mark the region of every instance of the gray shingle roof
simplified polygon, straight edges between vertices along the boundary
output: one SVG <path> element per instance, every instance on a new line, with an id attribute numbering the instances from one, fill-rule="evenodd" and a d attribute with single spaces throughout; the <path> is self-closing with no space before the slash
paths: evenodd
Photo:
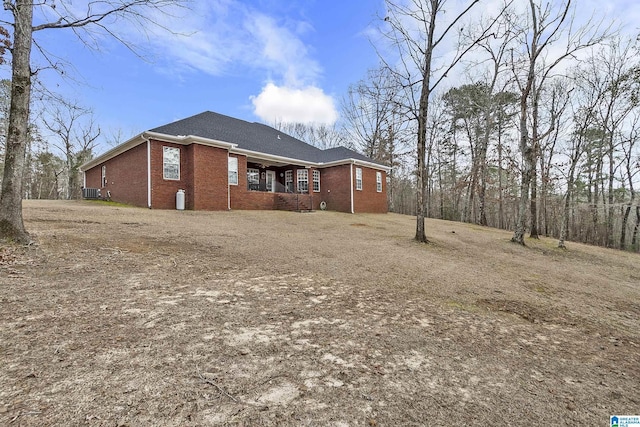
<path id="1" fill-rule="evenodd" d="M 242 149 L 300 160 L 321 163 L 350 159 L 354 159 L 379 164 L 380 163 L 345 147 L 337 147 L 325 150 L 315 147 L 264 124 L 253 123 L 212 112 L 207 111 L 202 113 L 155 128 L 149 131 L 176 136 L 184 136 L 191 135 L 235 144 Z"/>

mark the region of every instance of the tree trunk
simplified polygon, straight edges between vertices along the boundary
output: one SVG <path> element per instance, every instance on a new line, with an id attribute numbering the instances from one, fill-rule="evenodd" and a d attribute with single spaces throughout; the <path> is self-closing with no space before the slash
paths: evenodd
<path id="1" fill-rule="evenodd" d="M 538 228 L 538 220 L 537 197 L 537 169 L 535 166 L 535 158 L 534 161 L 534 167 L 531 171 L 530 187 L 531 189 L 530 212 L 530 237 L 532 238 L 539 239 Z"/>
<path id="2" fill-rule="evenodd" d="M 426 192 L 428 181 L 426 172 L 425 158 L 427 134 L 426 128 L 429 110 L 430 84 L 432 56 L 434 47 L 434 42 L 435 24 L 437 12 L 437 8 L 433 7 L 431 11 L 427 37 L 427 44 L 425 53 L 424 68 L 422 76 L 423 78 L 419 101 L 418 122 L 417 163 L 418 170 L 417 183 L 417 219 L 415 240 L 422 243 L 427 243 L 425 228 Z"/>
<path id="3" fill-rule="evenodd" d="M 504 212 L 503 191 L 504 193 L 503 184 L 503 179 L 502 156 L 502 151 L 501 134 L 502 130 L 500 125 L 498 131 L 498 173 L 499 207 L 499 229 L 505 229 L 504 218 Z"/>
<path id="4" fill-rule="evenodd" d="M 591 242 L 587 242 L 589 243 L 599 245 L 599 212 L 598 208 L 600 193 L 600 178 L 601 174 L 602 160 L 601 153 L 598 153 L 598 159 L 596 163 L 596 169 L 594 179 L 593 197 L 592 204 L 593 237 Z"/>
<path id="5" fill-rule="evenodd" d="M 486 207 L 486 192 L 487 170 L 487 154 L 489 139 L 489 133 L 492 126 L 490 114 L 486 111 L 484 123 L 485 129 L 482 140 L 480 144 L 478 156 L 479 158 L 479 187 L 478 200 L 479 204 L 478 209 L 479 224 L 483 226 L 487 226 Z"/>
<path id="6" fill-rule="evenodd" d="M 565 196 L 560 234 L 558 244 L 558 248 L 566 249 L 565 239 L 566 241 L 569 225 L 570 203 L 570 190 L 568 189 Z"/>
<path id="7" fill-rule="evenodd" d="M 533 156 L 531 147 L 526 147 L 524 150 L 524 165 L 521 178 L 520 191 L 520 196 L 514 234 L 511 240 L 513 242 L 525 246 L 524 237 L 526 230 L 526 219 L 528 200 L 531 178 L 531 174 L 532 168 L 530 163 L 536 159 L 530 160 Z"/>
<path id="8" fill-rule="evenodd" d="M 575 170 L 575 161 L 572 160 L 572 164 L 570 168 L 566 194 L 565 196 L 560 235 L 558 245 L 559 248 L 566 248 L 565 241 L 568 235 L 569 227 L 570 208 L 573 191 Z"/>
<path id="9" fill-rule="evenodd" d="M 637 245 L 638 245 L 638 232 L 640 228 L 640 206 L 636 206 L 636 220 L 633 232 L 631 244 L 636 250 L 640 249 Z"/>
<path id="10" fill-rule="evenodd" d="M 525 246 L 524 237 L 526 225 L 526 217 L 532 170 L 535 168 L 535 153 L 533 148 L 529 143 L 528 139 L 527 120 L 527 106 L 528 98 L 533 80 L 534 66 L 530 64 L 529 76 L 527 87 L 522 91 L 520 102 L 520 114 L 519 127 L 520 137 L 519 146 L 523 159 L 523 168 L 521 174 L 520 195 L 514 233 L 511 241 Z"/>
<path id="11" fill-rule="evenodd" d="M 418 119 L 418 131 L 417 154 L 417 184 L 416 215 L 417 219 L 416 228 L 415 240 L 423 243 L 427 242 L 425 231 L 425 196 L 427 180 L 426 181 L 425 160 L 426 136 L 426 117 L 421 115 Z"/>
<path id="12" fill-rule="evenodd" d="M 607 234 L 607 241 L 606 245 L 610 248 L 614 247 L 614 190 L 615 168 L 614 148 L 613 146 L 612 137 L 610 137 L 609 148 L 609 166 L 608 189 L 608 203 Z"/>
<path id="13" fill-rule="evenodd" d="M 14 39 L 12 61 L 11 104 L 6 144 L 4 172 L 0 197 L 0 237 L 23 243 L 27 243 L 31 240 L 24 227 L 22 212 L 22 182 L 28 136 L 28 129 L 31 83 L 30 57 L 32 41 L 33 2 L 29 0 L 16 0 L 12 11 L 15 18 Z"/>
<path id="14" fill-rule="evenodd" d="M 631 205 L 629 205 L 625 207 L 622 207 L 623 215 L 620 240 L 620 248 L 621 250 L 625 250 L 626 246 L 626 230 L 631 210 Z"/>

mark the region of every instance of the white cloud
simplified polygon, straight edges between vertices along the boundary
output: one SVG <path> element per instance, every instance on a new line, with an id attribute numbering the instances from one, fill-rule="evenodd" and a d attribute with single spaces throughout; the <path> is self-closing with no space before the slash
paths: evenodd
<path id="1" fill-rule="evenodd" d="M 322 68 L 310 53 L 310 48 L 303 42 L 303 36 L 313 32 L 311 24 L 305 21 L 273 17 L 235 0 L 215 0 L 193 4 L 195 9 L 177 19 L 173 17 L 166 23 L 166 16 L 157 16 L 160 22 L 182 36 L 156 30 L 150 40 L 162 55 L 171 57 L 172 61 L 165 61 L 159 65 L 163 73 L 175 73 L 179 77 L 189 70 L 202 72 L 214 76 L 243 73 L 248 69 L 265 73 L 264 81 L 269 81 L 258 95 L 251 97 L 255 115 L 268 122 L 279 121 L 334 123 L 338 115 L 333 99 L 319 88 Z"/>
<path id="2" fill-rule="evenodd" d="M 321 124 L 333 125 L 338 117 L 333 99 L 319 88 L 314 86 L 309 86 L 298 89 L 285 86 L 278 86 L 272 83 L 268 83 L 259 95 L 251 98 L 255 109 L 255 114 L 267 123 L 284 122 L 288 123 Z"/>
<path id="3" fill-rule="evenodd" d="M 281 26 L 272 18 L 261 14 L 255 14 L 247 24 L 248 29 L 258 42 L 257 44 L 261 47 L 262 59 L 268 64 L 270 69 L 280 75 L 288 85 L 297 85 L 315 81 L 321 73 L 320 66 L 309 55 L 307 47 L 293 31 Z M 303 26 L 302 32 L 307 27 Z"/>
<path id="4" fill-rule="evenodd" d="M 279 20 L 237 1 L 231 0 L 213 0 L 205 2 L 195 2 L 191 10 L 184 12 L 176 11 L 175 15 L 155 14 L 154 19 L 162 25 L 158 28 L 145 28 L 149 41 L 160 56 L 166 60 L 160 66 L 173 68 L 178 72 L 193 70 L 216 76 L 237 72 L 247 67 L 266 72 L 269 78 L 279 79 L 290 85 L 308 84 L 317 80 L 321 73 L 321 67 L 309 54 L 308 49 L 301 38 L 304 33 L 310 32 L 310 24 L 306 22 L 287 20 Z M 161 27 L 171 28 L 172 32 L 163 31 Z M 166 61 L 168 55 L 172 61 Z"/>

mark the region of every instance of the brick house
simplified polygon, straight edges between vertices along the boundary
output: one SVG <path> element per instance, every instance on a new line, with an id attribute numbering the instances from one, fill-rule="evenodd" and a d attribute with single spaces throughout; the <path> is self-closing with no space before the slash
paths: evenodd
<path id="1" fill-rule="evenodd" d="M 146 131 L 88 162 L 83 165 L 85 194 L 99 190 L 103 197 L 109 196 L 112 200 L 129 204 L 157 209 L 174 209 L 176 205 L 176 193 L 183 189 L 186 209 L 202 210 L 255 209 L 311 210 L 324 209 L 354 213 L 387 213 L 386 176 L 389 168 L 353 151 L 343 147 L 321 150 L 263 124 L 252 123 L 211 112 L 205 112 L 200 114 Z"/>

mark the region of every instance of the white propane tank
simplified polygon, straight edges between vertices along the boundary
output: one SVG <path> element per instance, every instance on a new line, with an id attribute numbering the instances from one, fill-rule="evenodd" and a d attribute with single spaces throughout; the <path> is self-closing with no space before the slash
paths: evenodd
<path id="1" fill-rule="evenodd" d="M 181 189 L 180 188 L 176 194 L 176 209 L 179 210 L 184 210 L 185 208 L 185 191 Z"/>

